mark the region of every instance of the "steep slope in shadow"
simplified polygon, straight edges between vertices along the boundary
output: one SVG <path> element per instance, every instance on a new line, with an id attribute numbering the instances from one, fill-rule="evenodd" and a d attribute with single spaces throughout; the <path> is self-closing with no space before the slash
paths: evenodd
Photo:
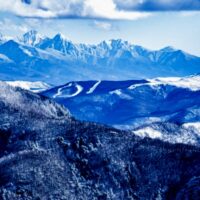
<path id="1" fill-rule="evenodd" d="M 0 107 L 1 111 L 0 116 L 0 196 L 2 200 L 14 199 L 26 200 L 33 199 L 86 199 L 90 200 L 99 199 L 145 199 L 149 200 L 158 199 L 186 199 L 199 194 L 200 190 L 198 186 L 198 177 L 200 177 L 200 149 L 197 147 L 179 144 L 171 144 L 147 138 L 141 139 L 130 132 L 120 131 L 109 127 L 88 123 L 78 121 L 72 118 L 67 110 L 50 100 L 27 91 L 17 88 L 13 88 L 4 83 L 0 83 Z"/>

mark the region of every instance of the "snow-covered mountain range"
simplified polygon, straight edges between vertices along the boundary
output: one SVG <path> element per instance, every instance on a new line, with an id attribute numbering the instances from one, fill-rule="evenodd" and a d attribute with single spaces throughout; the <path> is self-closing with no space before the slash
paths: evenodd
<path id="1" fill-rule="evenodd" d="M 124 80 L 131 79 L 152 78 L 160 76 L 185 76 L 194 74 L 200 72 L 200 58 L 189 54 L 183 51 L 169 47 L 154 51 L 141 47 L 119 39 L 117 40 L 104 41 L 97 45 L 75 44 L 71 41 L 67 39 L 60 34 L 55 35 L 53 38 L 44 37 L 37 33 L 38 32 L 33 30 L 23 35 L 20 39 L 8 40 L 4 36 L 0 37 L 0 79 L 5 80 L 43 81 L 52 84 L 61 84 L 67 81 L 78 80 Z"/>
<path id="2" fill-rule="evenodd" d="M 75 44 L 60 34 L 50 38 L 42 36 L 33 30 L 25 34 L 20 38 L 11 40 L 7 37 L 0 34 L 0 81 L 0 94 L 0 200 L 15 199 L 19 200 L 30 199 L 75 199 L 79 200 L 110 199 L 142 199 L 146 200 L 163 199 L 198 199 L 200 191 L 200 92 L 200 58 L 179 50 L 169 47 L 154 51 L 120 40 L 104 41 L 97 45 Z"/>

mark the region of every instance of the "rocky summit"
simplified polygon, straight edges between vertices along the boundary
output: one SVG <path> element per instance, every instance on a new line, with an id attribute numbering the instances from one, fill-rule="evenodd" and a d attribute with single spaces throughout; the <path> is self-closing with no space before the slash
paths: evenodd
<path id="1" fill-rule="evenodd" d="M 169 77 L 170 76 L 187 76 L 199 73 L 200 57 L 187 53 L 184 51 L 171 47 L 167 47 L 157 50 L 150 50 L 138 45 L 132 44 L 127 41 L 119 39 L 112 39 L 108 41 L 103 41 L 98 44 L 93 45 L 89 44 L 77 44 L 67 39 L 61 34 L 57 34 L 51 38 L 40 35 L 37 31 L 31 30 L 23 35 L 21 38 L 9 40 L 7 36 L 0 36 L 0 80 L 7 80 L 43 81 L 49 84 L 59 85 L 70 81 L 95 80 L 125 80 L 147 78 L 153 78 L 161 76 Z"/>

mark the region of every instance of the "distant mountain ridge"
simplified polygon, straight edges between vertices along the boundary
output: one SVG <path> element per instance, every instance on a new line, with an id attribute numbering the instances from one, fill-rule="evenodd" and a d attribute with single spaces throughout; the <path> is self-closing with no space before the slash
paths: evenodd
<path id="1" fill-rule="evenodd" d="M 68 108 L 72 114 L 74 116 L 78 119 L 86 121 L 91 121 L 111 125 L 121 129 L 129 129 L 133 130 L 140 135 L 146 135 L 155 138 L 161 138 L 168 141 L 184 141 L 193 143 L 195 141 L 200 141 L 200 133 L 199 129 L 200 125 L 200 75 L 192 76 L 179 78 L 175 77 L 162 78 L 134 81 L 88 81 L 70 82 L 64 85 L 53 88 L 42 92 L 41 94 L 52 99 Z M 177 138 L 169 139 L 170 135 Z M 180 140 L 178 133 L 180 133 L 182 139 Z M 192 129 L 192 132 L 188 131 L 188 128 Z"/>
<path id="2" fill-rule="evenodd" d="M 104 41 L 96 45 L 76 44 L 62 36 L 62 34 L 57 34 L 52 38 L 44 37 L 37 33 L 38 32 L 33 30 L 24 34 L 21 39 L 5 41 L 0 42 L 0 79 L 7 80 L 43 81 L 48 83 L 61 84 L 67 81 L 78 80 L 95 80 L 99 79 L 103 80 L 124 80 L 131 79 L 152 78 L 160 76 L 185 76 L 194 74 L 200 72 L 200 58 L 189 54 L 181 50 L 175 49 L 172 47 L 168 47 L 155 51 L 149 50 L 141 46 L 130 44 L 129 42 L 121 40 L 122 39 L 114 40 Z"/>

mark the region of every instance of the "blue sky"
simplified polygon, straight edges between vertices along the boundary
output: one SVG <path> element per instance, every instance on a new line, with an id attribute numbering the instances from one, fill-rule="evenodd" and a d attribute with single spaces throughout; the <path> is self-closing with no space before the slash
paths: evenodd
<path id="1" fill-rule="evenodd" d="M 105 9 L 105 5 L 99 4 L 100 0 L 89 0 L 83 1 L 77 0 L 73 1 L 79 3 L 70 5 L 61 12 L 59 11 L 63 8 L 65 1 L 56 1 L 61 2 L 62 6 L 55 9 L 55 4 L 54 6 L 50 4 L 39 5 L 39 2 L 46 1 L 42 0 L 40 1 L 34 0 L 30 3 L 34 2 L 33 6 L 29 7 L 20 7 L 21 3 L 9 10 L 9 5 L 2 6 L 2 0 L 0 0 L 0 32 L 9 36 L 19 36 L 30 29 L 35 29 L 43 35 L 52 36 L 59 32 L 66 36 L 66 38 L 78 43 L 80 42 L 87 43 L 97 43 L 103 40 L 108 40 L 112 38 L 119 38 L 130 41 L 131 43 L 141 45 L 150 49 L 159 49 L 165 46 L 173 46 L 177 48 L 182 49 L 190 53 L 200 56 L 200 5 L 199 0 L 190 0 L 186 1 L 174 0 L 177 4 L 172 2 L 171 0 L 162 0 L 158 1 L 152 0 L 140 1 L 122 0 L 106 0 L 109 8 Z M 82 11 L 84 2 L 88 1 L 87 7 L 90 4 L 90 12 Z M 190 2 L 190 7 L 188 6 L 187 2 Z M 27 13 L 30 8 L 31 12 Z M 47 2 L 52 2 L 51 0 Z"/>

